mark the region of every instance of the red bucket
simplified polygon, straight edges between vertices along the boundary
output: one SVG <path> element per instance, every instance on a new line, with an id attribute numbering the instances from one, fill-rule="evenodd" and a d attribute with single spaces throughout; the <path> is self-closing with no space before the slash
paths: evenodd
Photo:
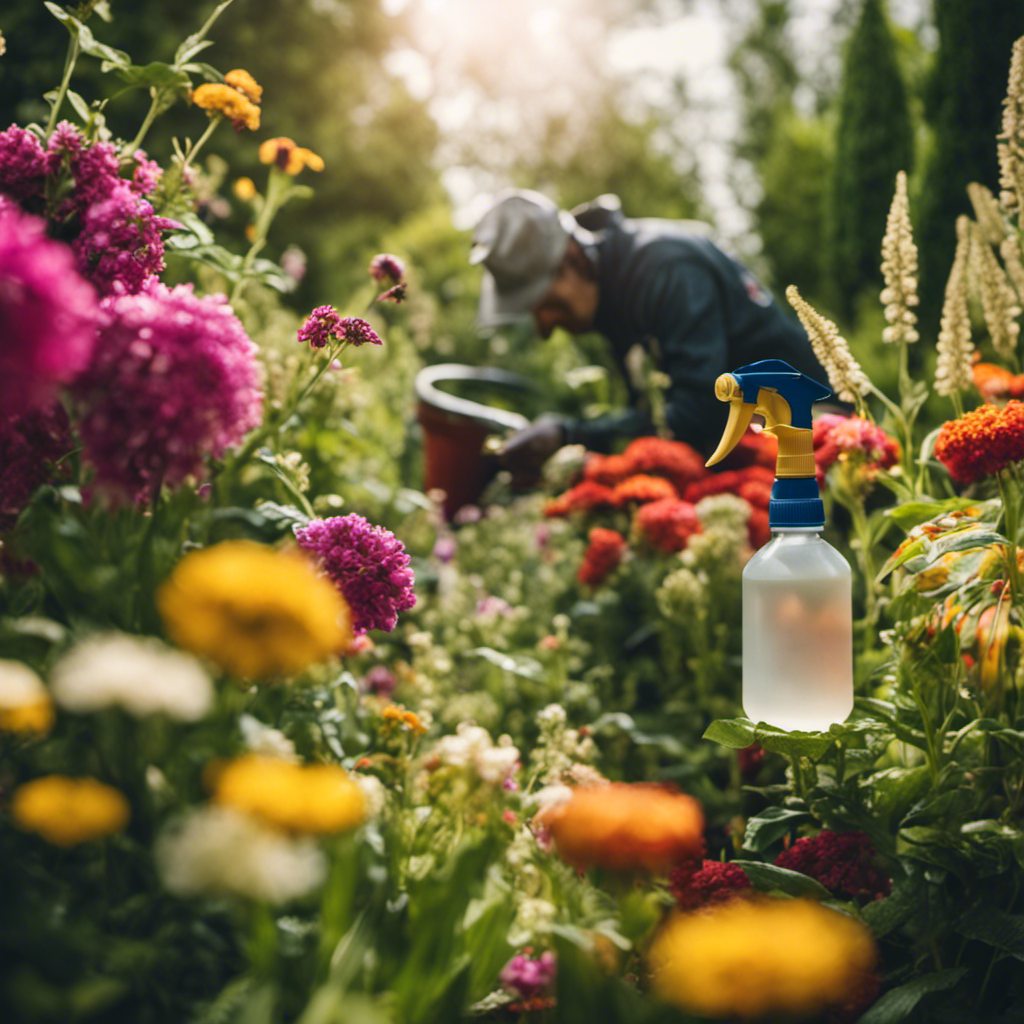
<path id="1" fill-rule="evenodd" d="M 449 519 L 464 505 L 475 503 L 497 470 L 497 463 L 483 451 L 484 442 L 490 435 L 514 432 L 528 425 L 529 420 L 523 415 L 452 395 L 436 386 L 444 382 L 478 382 L 492 391 L 496 388 L 521 393 L 531 391 L 531 385 L 523 377 L 492 367 L 475 367 L 458 364 L 437 364 L 423 369 L 416 377 L 417 415 L 424 437 L 424 490 L 439 489 L 445 492 L 444 511 Z"/>

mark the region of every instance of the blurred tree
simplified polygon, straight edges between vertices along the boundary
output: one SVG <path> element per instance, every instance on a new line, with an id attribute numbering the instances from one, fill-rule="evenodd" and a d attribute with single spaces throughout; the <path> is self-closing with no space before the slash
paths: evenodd
<path id="1" fill-rule="evenodd" d="M 1001 106 L 1006 90 L 1012 42 L 1024 33 L 1024 3 L 1019 0 L 934 0 L 935 19 L 939 34 L 939 48 L 926 97 L 925 115 L 935 130 L 931 156 L 925 172 L 920 203 L 918 238 L 921 250 L 921 284 L 923 316 L 932 318 L 931 328 L 936 330 L 941 298 L 953 256 L 956 216 L 971 211 L 965 187 L 974 180 L 994 189 L 999 185 L 995 137 L 1001 126 Z"/>
<path id="2" fill-rule="evenodd" d="M 836 135 L 836 150 L 831 201 L 831 280 L 836 308 L 848 319 L 853 317 L 859 296 L 869 288 L 881 286 L 880 247 L 898 170 L 911 171 L 913 160 L 913 137 L 906 90 L 897 59 L 895 44 L 886 19 L 883 0 L 864 0 L 861 14 L 847 45 Z"/>

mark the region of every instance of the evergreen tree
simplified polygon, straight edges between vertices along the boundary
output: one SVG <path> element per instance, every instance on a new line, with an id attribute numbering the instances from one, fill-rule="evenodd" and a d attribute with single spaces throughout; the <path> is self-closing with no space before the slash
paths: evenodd
<path id="1" fill-rule="evenodd" d="M 837 129 L 832 205 L 831 272 L 837 310 L 848 319 L 853 316 L 858 296 L 870 288 L 881 288 L 880 247 L 898 170 L 910 171 L 913 157 L 913 139 L 905 86 L 897 60 L 895 45 L 881 0 L 864 0 L 862 12 L 849 40 L 845 60 Z"/>
<path id="2" fill-rule="evenodd" d="M 935 0 L 935 19 L 939 34 L 939 47 L 927 100 L 926 116 L 935 129 L 932 156 L 925 173 L 920 204 L 920 224 L 917 233 L 921 254 L 921 295 L 925 327 L 936 329 L 942 294 L 956 243 L 955 222 L 958 215 L 971 212 L 965 186 L 974 180 L 994 189 L 999 185 L 995 137 L 1000 129 L 1002 100 L 1005 96 L 1012 43 L 1024 32 L 1024 2 L 1020 0 Z"/>

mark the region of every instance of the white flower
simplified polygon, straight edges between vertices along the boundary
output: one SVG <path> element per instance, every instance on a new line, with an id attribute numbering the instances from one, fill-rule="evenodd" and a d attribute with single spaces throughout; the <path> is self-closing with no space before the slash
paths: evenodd
<path id="1" fill-rule="evenodd" d="M 541 813 L 558 806 L 571 799 L 573 792 L 569 786 L 560 783 L 556 783 L 542 788 L 530 797 L 537 807 L 537 812 Z"/>
<path id="2" fill-rule="evenodd" d="M 906 187 L 906 174 L 902 170 L 897 173 L 895 192 L 888 216 L 886 230 L 882 242 L 882 273 L 886 285 L 881 294 L 885 317 L 890 326 L 882 332 L 883 341 L 890 343 L 914 343 L 920 338 L 916 328 L 917 316 L 908 308 L 918 304 L 917 283 L 918 251 L 913 240 Z"/>
<path id="3" fill-rule="evenodd" d="M 177 895 L 190 896 L 206 893 L 224 893 L 282 904 L 303 895 L 322 883 L 326 872 L 326 859 L 313 840 L 306 838 L 294 838 L 269 830 L 254 820 L 228 808 L 211 806 L 191 811 L 188 816 L 158 838 L 155 849 L 157 867 L 166 888 Z"/>
<path id="4" fill-rule="evenodd" d="M 510 737 L 503 735 L 495 746 L 487 730 L 468 722 L 458 724 L 456 734 L 443 737 L 435 745 L 433 753 L 442 763 L 459 767 L 472 767 L 483 781 L 496 786 L 509 778 L 519 760 L 519 750 L 512 745 Z"/>
<path id="5" fill-rule="evenodd" d="M 536 714 L 538 723 L 542 728 L 546 726 L 551 727 L 555 727 L 566 724 L 567 716 L 565 709 L 561 704 L 553 703 L 548 705 Z"/>
<path id="6" fill-rule="evenodd" d="M 948 396 L 956 392 L 969 390 L 973 382 L 972 359 L 974 348 L 971 338 L 971 327 L 967 291 L 967 274 L 971 244 L 968 217 L 962 216 L 957 219 L 956 226 L 958 239 L 953 263 L 946 288 L 937 343 L 938 356 L 935 375 L 935 386 L 937 393 Z"/>
<path id="7" fill-rule="evenodd" d="M 14 709 L 49 700 L 49 695 L 40 677 L 30 668 L 21 662 L 14 660 L 0 659 L 0 709 Z"/>
<path id="8" fill-rule="evenodd" d="M 509 931 L 508 940 L 514 947 L 519 947 L 549 933 L 557 918 L 557 908 L 551 901 L 540 898 L 532 897 L 521 900 L 517 908 L 516 916 Z"/>
<path id="9" fill-rule="evenodd" d="M 280 731 L 269 726 L 250 715 L 244 714 L 239 717 L 239 725 L 246 748 L 254 753 L 291 762 L 298 763 L 300 759 L 291 740 Z"/>
<path id="10" fill-rule="evenodd" d="M 210 678 L 197 660 L 191 656 L 168 647 L 156 639 L 116 633 L 94 635 L 82 641 L 57 662 L 51 674 L 51 684 L 55 702 L 72 711 L 86 713 L 117 704 L 138 717 L 160 712 L 176 719 L 192 721 L 202 718 L 212 707 L 213 689 Z"/>
<path id="11" fill-rule="evenodd" d="M 376 817 L 384 810 L 386 799 L 386 792 L 384 784 L 376 776 L 359 773 L 355 773 L 351 776 L 356 782 L 362 791 L 365 803 L 367 817 Z"/>
<path id="12" fill-rule="evenodd" d="M 483 781 L 493 785 L 498 785 L 502 783 L 512 775 L 519 760 L 519 752 L 517 748 L 510 745 L 504 746 L 494 746 L 479 752 L 474 759 L 474 766 Z"/>

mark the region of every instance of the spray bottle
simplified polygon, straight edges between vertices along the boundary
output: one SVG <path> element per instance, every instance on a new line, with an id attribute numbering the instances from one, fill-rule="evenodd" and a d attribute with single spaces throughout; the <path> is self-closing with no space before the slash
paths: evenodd
<path id="1" fill-rule="evenodd" d="M 778 439 L 777 467 L 769 505 L 769 525 L 773 539 L 750 558 L 742 574 L 742 624 L 743 642 L 742 703 L 748 718 L 788 729 L 822 730 L 845 719 L 853 708 L 851 569 L 845 558 L 820 535 L 824 525 L 824 510 L 815 477 L 810 405 L 831 395 L 832 391 L 778 359 L 762 360 L 718 377 L 714 386 L 717 399 L 730 402 L 729 418 L 722 438 L 707 466 L 720 462 L 739 441 L 756 412 L 765 418 L 765 431 Z"/>

